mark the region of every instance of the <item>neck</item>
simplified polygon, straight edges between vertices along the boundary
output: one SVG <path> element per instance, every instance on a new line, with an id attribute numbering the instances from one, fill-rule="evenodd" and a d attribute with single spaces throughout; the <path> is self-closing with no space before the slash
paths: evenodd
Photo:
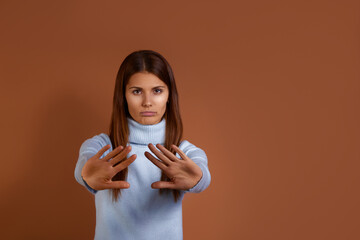
<path id="1" fill-rule="evenodd" d="M 133 118 L 128 117 L 127 120 L 128 120 L 129 134 L 129 142 L 132 143 L 144 145 L 148 145 L 150 143 L 154 144 L 154 145 L 159 143 L 160 144 L 164 145 L 165 144 L 165 140 L 166 122 L 164 117 L 159 123 L 152 125 L 144 125 L 139 123 L 132 119 Z"/>

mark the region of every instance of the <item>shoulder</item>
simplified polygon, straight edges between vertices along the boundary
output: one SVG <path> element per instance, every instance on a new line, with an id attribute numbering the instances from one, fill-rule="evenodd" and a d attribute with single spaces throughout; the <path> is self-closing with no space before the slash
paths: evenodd
<path id="1" fill-rule="evenodd" d="M 179 145 L 179 148 L 184 151 L 186 149 L 197 148 L 199 148 L 187 140 L 182 140 Z"/>
<path id="2" fill-rule="evenodd" d="M 108 144 L 110 144 L 110 149 L 109 149 L 104 153 L 111 151 L 112 149 L 112 145 L 110 139 L 108 135 L 104 133 L 100 133 L 100 134 L 95 135 L 85 140 L 82 144 L 80 148 L 80 154 L 83 153 L 89 152 L 96 153 L 103 147 Z"/>
<path id="3" fill-rule="evenodd" d="M 204 150 L 193 144 L 187 140 L 182 140 L 179 146 L 179 147 L 185 154 L 191 158 L 191 156 L 194 157 L 201 157 L 206 158 L 206 154 Z"/>

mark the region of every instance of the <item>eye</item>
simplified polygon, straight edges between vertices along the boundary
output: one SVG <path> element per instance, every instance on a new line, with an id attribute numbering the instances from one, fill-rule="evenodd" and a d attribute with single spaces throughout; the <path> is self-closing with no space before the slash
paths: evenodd
<path id="1" fill-rule="evenodd" d="M 163 90 L 161 89 L 156 89 L 153 91 L 157 94 L 159 94 L 163 92 Z"/>
<path id="2" fill-rule="evenodd" d="M 140 90 L 133 90 L 132 93 L 136 95 L 138 95 L 140 92 Z"/>

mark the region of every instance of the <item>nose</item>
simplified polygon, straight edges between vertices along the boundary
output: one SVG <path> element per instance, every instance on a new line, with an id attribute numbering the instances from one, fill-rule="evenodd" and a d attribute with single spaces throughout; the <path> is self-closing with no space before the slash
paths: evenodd
<path id="1" fill-rule="evenodd" d="M 152 107 L 151 98 L 148 94 L 144 94 L 143 100 L 142 102 L 142 106 L 145 107 L 151 107 L 151 105 Z"/>

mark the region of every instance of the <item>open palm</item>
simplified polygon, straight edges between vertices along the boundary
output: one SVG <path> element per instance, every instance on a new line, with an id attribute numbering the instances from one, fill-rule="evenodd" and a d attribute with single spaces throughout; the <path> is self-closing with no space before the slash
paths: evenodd
<path id="1" fill-rule="evenodd" d="M 126 159 L 127 154 L 130 152 L 131 148 L 130 146 L 125 147 L 125 149 L 121 146 L 117 147 L 103 158 L 101 160 L 100 158 L 107 149 L 109 149 L 110 145 L 106 145 L 101 149 L 92 157 L 88 160 L 82 169 L 82 177 L 90 187 L 96 190 L 99 190 L 115 188 L 129 188 L 130 186 L 128 182 L 124 181 L 112 181 L 112 178 L 119 172 L 124 169 L 132 163 L 136 158 L 135 154 Z"/>
<path id="2" fill-rule="evenodd" d="M 170 180 L 171 181 L 157 181 L 152 184 L 152 188 L 165 188 L 181 190 L 187 190 L 195 186 L 200 180 L 202 176 L 202 172 L 199 166 L 188 157 L 186 156 L 184 152 L 175 145 L 170 146 L 179 154 L 180 158 L 176 157 L 173 153 L 160 144 L 155 145 L 160 150 L 157 150 L 153 144 L 149 144 L 148 147 L 159 159 L 155 158 L 151 153 L 145 151 L 145 156 L 154 164 L 161 169 Z"/>

